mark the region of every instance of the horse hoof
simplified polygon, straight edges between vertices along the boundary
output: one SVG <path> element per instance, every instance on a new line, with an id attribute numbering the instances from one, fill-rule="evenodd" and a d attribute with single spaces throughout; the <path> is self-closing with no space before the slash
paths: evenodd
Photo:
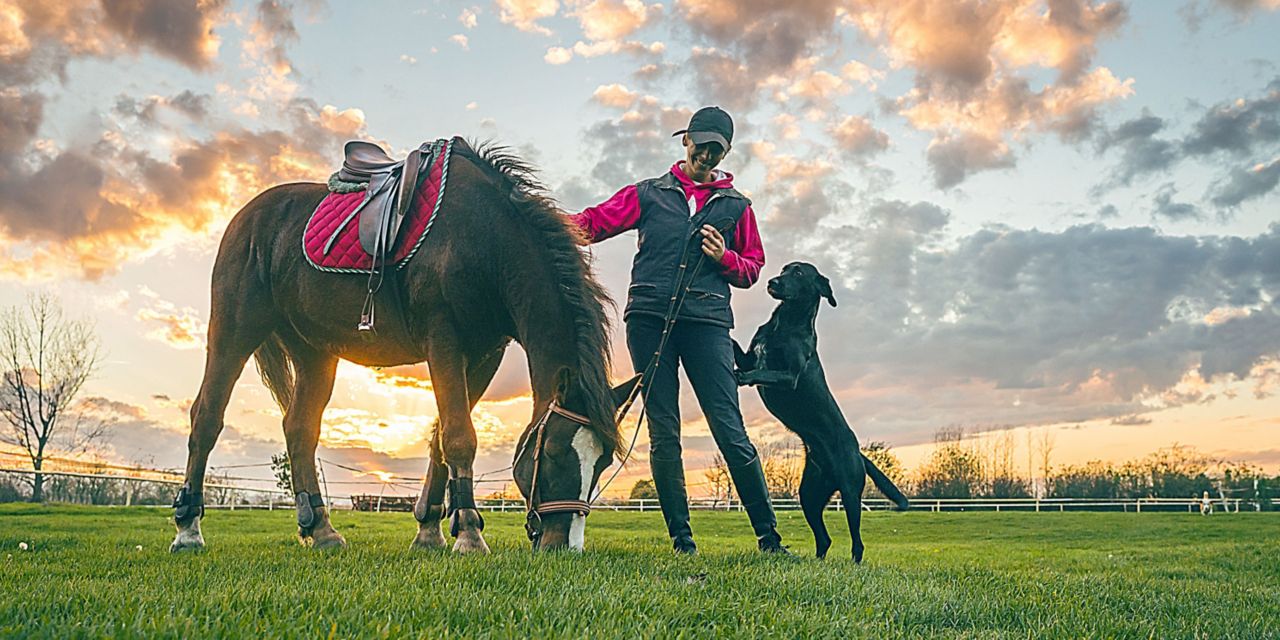
<path id="1" fill-rule="evenodd" d="M 345 548 L 348 545 L 343 536 L 335 531 L 330 531 L 312 535 L 312 548 L 320 550 Z"/>
<path id="2" fill-rule="evenodd" d="M 411 546 L 412 549 L 423 550 L 442 550 L 447 548 L 447 544 L 445 539 L 438 524 L 434 527 L 427 526 L 420 528 Z"/>
<path id="3" fill-rule="evenodd" d="M 469 535 L 465 532 L 458 537 L 453 546 L 453 552 L 461 554 L 489 554 L 490 550 L 483 538 L 478 532 L 473 535 Z"/>

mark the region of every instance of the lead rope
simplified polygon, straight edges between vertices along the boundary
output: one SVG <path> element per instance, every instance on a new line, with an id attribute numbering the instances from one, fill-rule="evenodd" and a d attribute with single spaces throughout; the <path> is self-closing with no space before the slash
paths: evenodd
<path id="1" fill-rule="evenodd" d="M 680 289 L 672 297 L 664 321 L 664 327 L 658 346 L 646 367 L 639 383 L 631 391 L 621 407 L 616 418 L 616 423 L 621 424 L 637 397 L 643 392 L 643 406 L 626 453 L 615 471 L 587 503 L 594 504 L 622 471 L 633 453 L 642 424 L 647 416 L 649 389 L 646 383 L 660 362 L 660 358 L 676 320 L 677 315 L 682 307 L 693 284 L 693 277 L 701 267 L 706 257 L 706 253 L 700 250 L 698 259 L 686 282 L 684 268 L 687 263 L 681 265 L 680 283 L 684 283 L 684 287 Z M 700 235 L 696 232 L 690 239 L 690 243 Z M 687 261 L 688 243 L 683 259 Z"/>

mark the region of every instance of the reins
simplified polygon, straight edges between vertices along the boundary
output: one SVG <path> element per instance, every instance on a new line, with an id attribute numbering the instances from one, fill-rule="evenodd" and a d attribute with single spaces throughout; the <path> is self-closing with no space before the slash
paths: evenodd
<path id="1" fill-rule="evenodd" d="M 541 453 L 546 425 L 552 413 L 557 413 L 588 428 L 591 424 L 588 418 L 564 409 L 553 400 L 538 421 L 529 437 L 535 439 L 531 487 L 526 502 L 526 533 L 536 549 L 536 543 L 541 534 L 541 516 L 562 513 L 572 513 L 588 516 L 592 506 L 619 475 L 633 454 L 641 427 L 647 415 L 649 391 L 647 382 L 655 371 L 680 311 L 692 287 L 694 277 L 705 261 L 706 253 L 700 250 L 698 260 L 694 263 L 692 271 L 688 270 L 689 248 L 691 243 L 700 237 L 700 226 L 686 243 L 677 278 L 677 285 L 670 300 L 658 346 L 642 374 L 640 380 L 632 389 L 615 414 L 615 424 L 620 425 L 635 402 L 643 394 L 644 403 L 626 453 L 608 480 L 587 500 L 560 500 L 537 503 L 537 496 Z M 516 460 L 526 452 L 530 440 L 526 439 Z"/>

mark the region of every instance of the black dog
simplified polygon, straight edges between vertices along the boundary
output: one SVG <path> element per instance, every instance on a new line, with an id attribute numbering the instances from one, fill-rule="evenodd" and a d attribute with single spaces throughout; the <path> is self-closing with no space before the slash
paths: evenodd
<path id="1" fill-rule="evenodd" d="M 828 280 L 812 264 L 793 262 L 784 267 L 780 275 L 768 281 L 767 292 L 781 302 L 768 321 L 757 330 L 747 353 L 735 342 L 735 361 L 739 384 L 756 385 L 765 406 L 789 429 L 800 437 L 805 447 L 806 459 L 799 491 L 799 498 L 807 521 L 815 536 L 817 558 L 824 557 L 832 542 L 822 518 L 825 508 L 835 491 L 840 491 L 852 537 L 852 557 L 859 563 L 865 550 L 860 535 L 861 499 L 866 476 L 870 476 L 878 489 L 902 510 L 908 508 L 908 501 L 891 480 L 861 453 L 858 442 L 830 391 L 817 352 L 815 321 L 820 301 L 823 297 L 834 307 L 836 303 Z"/>

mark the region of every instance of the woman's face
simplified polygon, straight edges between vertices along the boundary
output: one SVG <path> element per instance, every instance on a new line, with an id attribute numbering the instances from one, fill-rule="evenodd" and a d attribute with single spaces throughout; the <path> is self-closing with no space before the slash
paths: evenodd
<path id="1" fill-rule="evenodd" d="M 682 138 L 686 151 L 686 173 L 691 178 L 700 182 L 708 181 L 712 171 L 723 159 L 727 153 L 725 149 L 715 142 L 699 145 L 695 145 L 686 133 Z"/>

